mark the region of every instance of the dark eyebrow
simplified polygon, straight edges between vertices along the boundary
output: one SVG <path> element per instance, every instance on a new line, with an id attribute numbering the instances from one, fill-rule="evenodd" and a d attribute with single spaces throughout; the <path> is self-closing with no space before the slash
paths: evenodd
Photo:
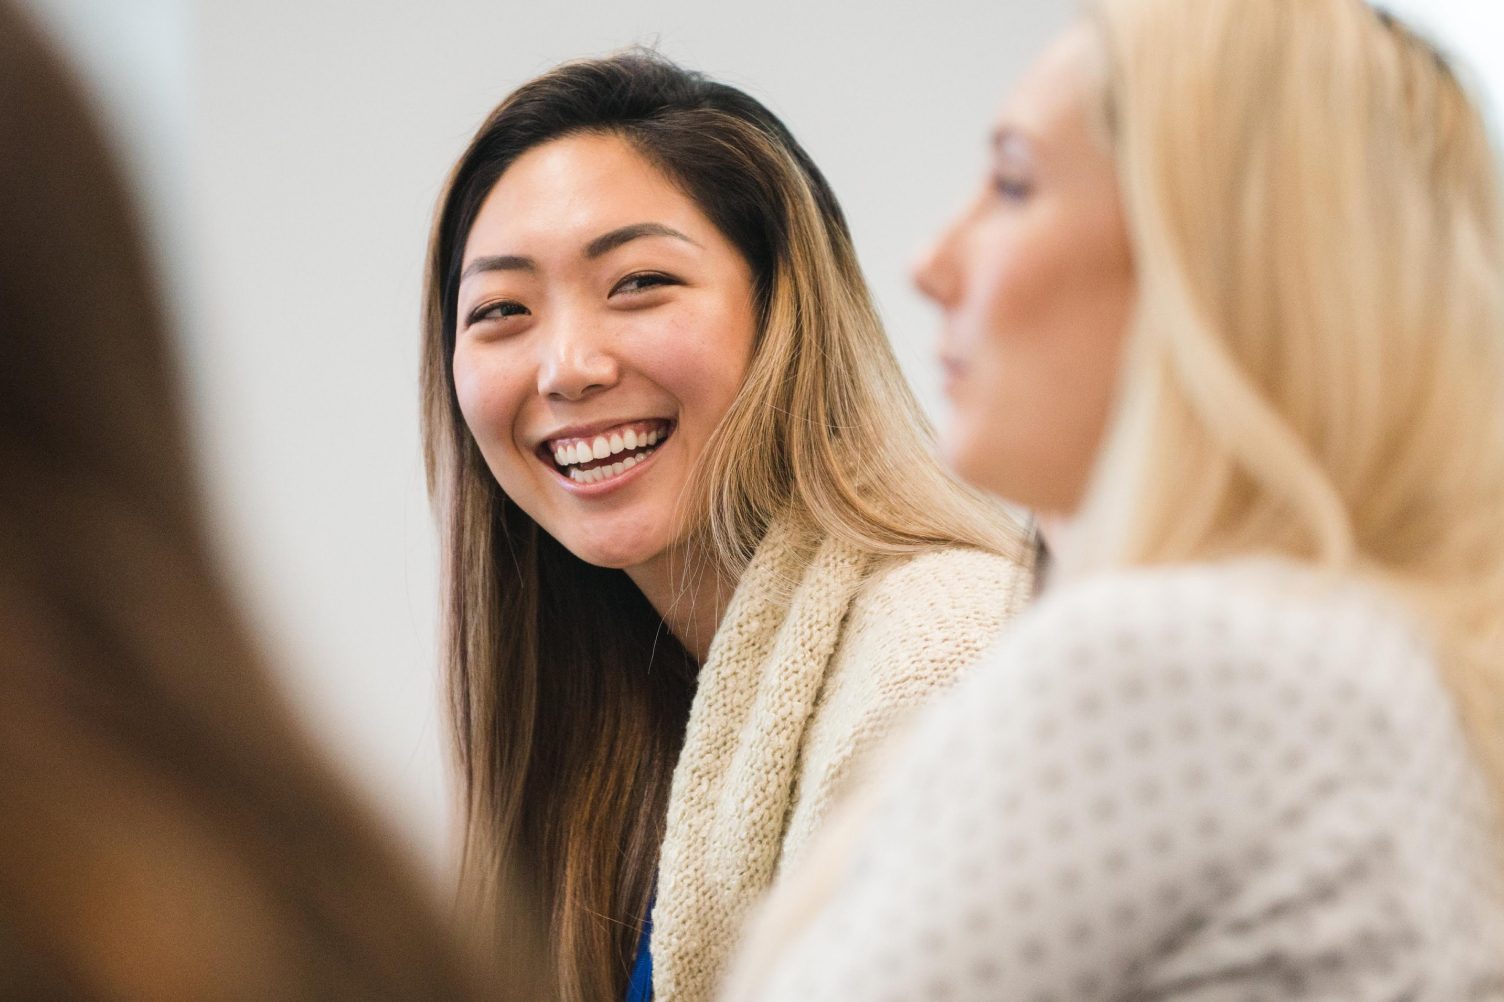
<path id="1" fill-rule="evenodd" d="M 595 259 L 626 243 L 639 238 L 654 236 L 672 237 L 699 246 L 696 242 L 681 232 L 659 223 L 650 223 L 628 225 L 609 232 L 593 240 L 585 247 L 584 256 L 588 259 Z"/>
<path id="2" fill-rule="evenodd" d="M 529 271 L 536 270 L 536 265 L 532 258 L 512 255 L 479 257 L 464 268 L 460 280 L 461 282 L 478 273 L 484 272 L 522 270 Z"/>

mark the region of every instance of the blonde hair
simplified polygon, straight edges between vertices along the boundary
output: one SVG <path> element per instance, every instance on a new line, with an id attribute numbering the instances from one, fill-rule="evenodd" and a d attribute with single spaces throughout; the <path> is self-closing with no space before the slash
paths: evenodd
<path id="1" fill-rule="evenodd" d="M 1095 9 L 1105 57 L 1106 112 L 1139 279 L 1137 314 L 1125 357 L 1117 414 L 1081 514 L 1079 534 L 1085 565 L 1157 563 L 1265 552 L 1383 583 L 1428 625 L 1477 752 L 1504 798 L 1504 268 L 1499 177 L 1481 115 L 1445 59 L 1398 23 L 1357 0 L 1104 0 Z"/>
<path id="2" fill-rule="evenodd" d="M 537 145 L 584 132 L 619 136 L 676 182 L 747 260 L 754 275 L 760 330 L 740 391 L 703 452 L 681 512 L 699 559 L 734 577 L 777 518 L 880 554 L 962 543 L 1029 559 L 1026 527 L 946 474 L 932 451 L 928 423 L 906 384 L 872 306 L 839 205 L 817 168 L 779 120 L 749 96 L 641 51 L 564 65 L 520 87 L 497 108 L 461 158 L 442 197 L 429 256 L 423 368 L 425 443 L 430 485 L 446 546 L 446 652 L 455 746 L 465 801 L 465 893 L 483 913 L 506 860 L 535 878 L 539 922 L 548 928 L 559 997 L 572 1000 L 621 997 L 654 880 L 672 775 L 698 668 L 624 572 L 588 565 L 563 548 L 500 491 L 458 409 L 452 371 L 457 281 L 468 231 L 486 195 L 514 159 Z"/>

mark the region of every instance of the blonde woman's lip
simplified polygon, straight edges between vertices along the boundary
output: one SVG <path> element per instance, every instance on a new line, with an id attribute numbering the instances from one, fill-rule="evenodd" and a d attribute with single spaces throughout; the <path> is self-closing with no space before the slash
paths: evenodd
<path id="1" fill-rule="evenodd" d="M 944 376 L 944 386 L 947 396 L 951 396 L 956 386 L 961 382 L 966 372 L 966 366 L 961 362 L 953 357 L 941 356 L 940 360 Z"/>

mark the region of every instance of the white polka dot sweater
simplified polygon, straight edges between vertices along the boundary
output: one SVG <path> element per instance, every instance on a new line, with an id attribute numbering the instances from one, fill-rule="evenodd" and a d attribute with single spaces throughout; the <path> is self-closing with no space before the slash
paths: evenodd
<path id="1" fill-rule="evenodd" d="M 734 998 L 1050 1002 L 1138 999 L 1504 1000 L 1504 851 L 1493 794 L 1482 777 L 1426 642 L 1401 610 L 1354 584 L 1328 588 L 1273 561 L 1108 574 L 1061 588 L 1019 621 L 971 678 L 930 708 L 843 844 L 822 845 L 776 893 L 728 994 Z"/>
<path id="2" fill-rule="evenodd" d="M 875 558 L 834 539 L 808 539 L 780 525 L 766 537 L 740 582 L 703 666 L 672 788 L 653 919 L 653 987 L 657 1002 L 705 1002 L 712 997 L 736 946 L 748 912 L 780 873 L 792 865 L 824 825 L 829 808 L 862 760 L 907 716 L 977 663 L 1010 617 L 1027 604 L 1032 587 L 1032 571 L 1006 558 L 963 548 L 938 549 L 898 558 Z"/>

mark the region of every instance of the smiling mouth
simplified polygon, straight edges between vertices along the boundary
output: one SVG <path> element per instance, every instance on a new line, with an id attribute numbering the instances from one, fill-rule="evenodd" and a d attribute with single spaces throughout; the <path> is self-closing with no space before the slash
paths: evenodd
<path id="1" fill-rule="evenodd" d="M 651 455 L 675 430 L 676 422 L 664 419 L 651 419 L 621 424 L 587 437 L 565 437 L 543 441 L 539 446 L 540 458 L 552 463 L 556 471 L 577 483 L 586 484 L 608 480 L 623 474 Z"/>

